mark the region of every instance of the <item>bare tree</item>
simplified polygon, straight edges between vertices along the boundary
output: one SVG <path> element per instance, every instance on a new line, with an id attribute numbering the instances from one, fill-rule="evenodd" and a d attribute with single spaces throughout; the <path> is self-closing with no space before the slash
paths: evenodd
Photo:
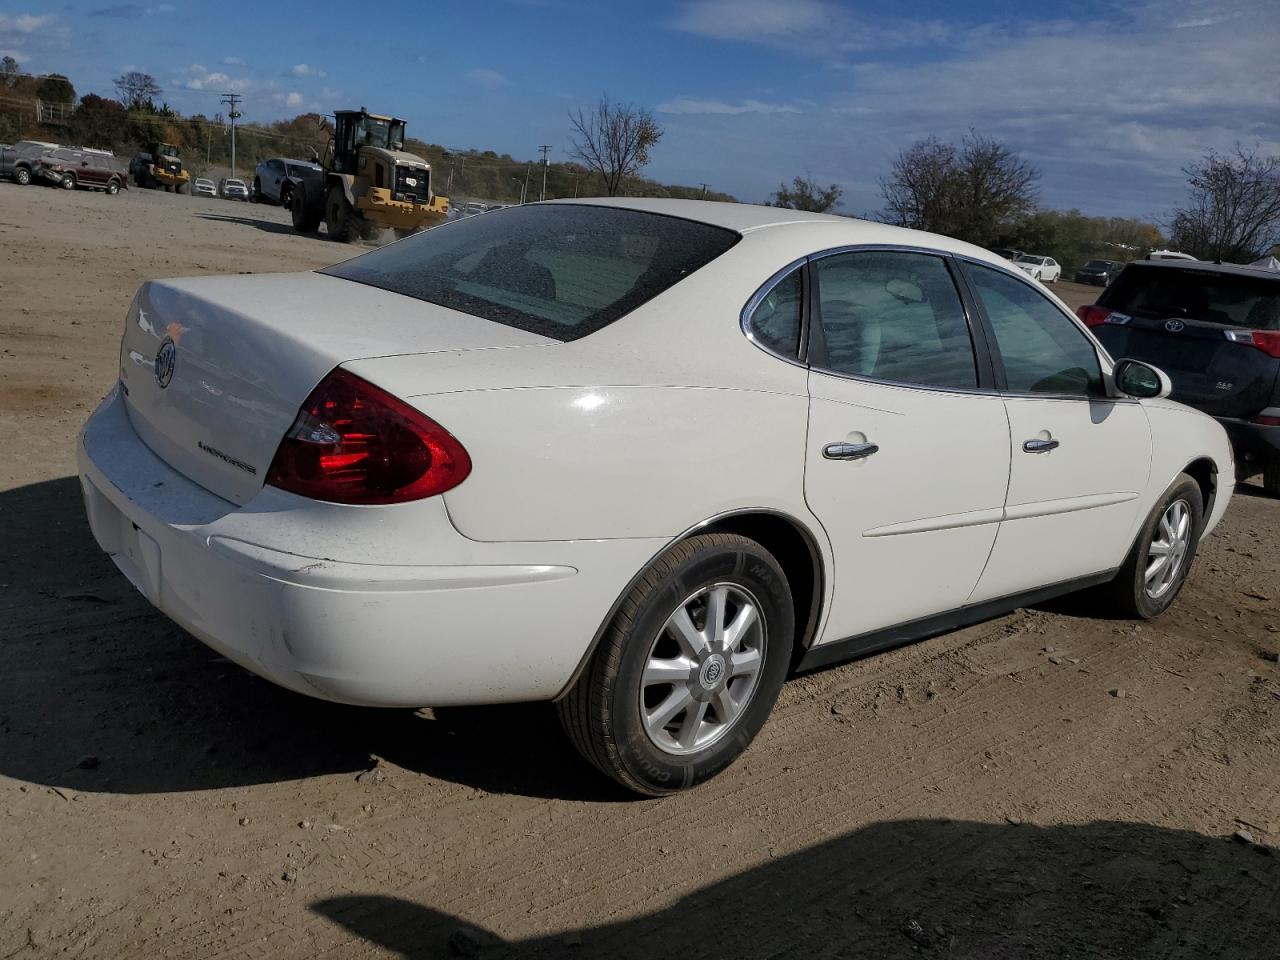
<path id="1" fill-rule="evenodd" d="M 779 207 L 814 212 L 828 212 L 841 205 L 843 186 L 833 183 L 824 188 L 811 178 L 796 176 L 790 188 L 785 184 L 781 184 L 778 190 L 771 194 L 769 205 Z"/>
<path id="2" fill-rule="evenodd" d="M 1188 177 L 1189 197 L 1187 205 L 1176 210 L 1170 226 L 1171 242 L 1179 249 L 1204 259 L 1248 262 L 1267 252 L 1280 241 L 1280 157 L 1259 155 L 1257 148 L 1247 152 L 1238 144 L 1231 154 L 1224 155 L 1211 151 L 1199 162 L 1184 169 Z"/>
<path id="3" fill-rule="evenodd" d="M 635 177 L 648 162 L 650 149 L 659 142 L 664 132 L 649 110 L 629 104 L 612 104 L 607 96 L 602 96 L 595 109 L 584 112 L 581 108 L 568 114 L 576 135 L 570 155 L 601 176 L 607 195 L 615 196 L 620 193 L 626 180 Z"/>
<path id="4" fill-rule="evenodd" d="M 894 224 L 945 234 L 989 247 L 1001 233 L 1036 209 L 1038 170 L 996 139 L 970 132 L 958 146 L 931 137 L 917 142 L 897 156 L 888 175 L 879 182 L 886 201 L 885 219 Z"/>
<path id="5" fill-rule="evenodd" d="M 122 101 L 128 109 L 136 109 L 149 103 L 161 96 L 163 91 L 152 75 L 134 70 L 126 72 L 112 81 Z"/>

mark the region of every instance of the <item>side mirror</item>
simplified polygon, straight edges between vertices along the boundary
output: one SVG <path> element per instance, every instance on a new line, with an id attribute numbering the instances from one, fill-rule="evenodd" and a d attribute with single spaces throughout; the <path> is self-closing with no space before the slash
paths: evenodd
<path id="1" fill-rule="evenodd" d="M 1113 373 L 1114 382 L 1118 390 L 1125 395 L 1141 399 L 1164 398 L 1171 394 L 1172 386 L 1170 378 L 1160 368 L 1132 359 L 1122 359 L 1116 363 Z"/>

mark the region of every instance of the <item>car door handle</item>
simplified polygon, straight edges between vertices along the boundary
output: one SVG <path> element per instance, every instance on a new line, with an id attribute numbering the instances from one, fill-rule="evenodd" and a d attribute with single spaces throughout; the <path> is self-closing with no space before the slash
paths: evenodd
<path id="1" fill-rule="evenodd" d="M 864 459 L 878 452 L 879 448 L 877 444 L 868 442 L 862 443 L 836 442 L 827 444 L 823 449 L 823 458 L 835 460 L 857 460 Z"/>
<path id="2" fill-rule="evenodd" d="M 1024 442 L 1023 447 L 1024 452 L 1033 453 L 1041 453 L 1048 452 L 1060 446 L 1059 440 L 1049 439 L 1032 439 Z"/>

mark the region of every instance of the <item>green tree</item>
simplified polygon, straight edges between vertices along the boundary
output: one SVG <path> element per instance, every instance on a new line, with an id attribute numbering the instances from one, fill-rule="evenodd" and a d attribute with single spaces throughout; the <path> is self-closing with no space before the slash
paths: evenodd
<path id="1" fill-rule="evenodd" d="M 92 94 L 88 94 L 83 97 L 70 118 L 69 132 L 73 141 L 85 146 L 114 147 L 125 144 L 128 139 L 129 118 L 126 108 L 117 101 Z"/>
<path id="2" fill-rule="evenodd" d="M 842 204 L 843 187 L 834 183 L 824 187 L 807 177 L 796 176 L 790 188 L 783 184 L 771 196 L 769 202 L 771 206 L 821 213 L 829 212 Z"/>

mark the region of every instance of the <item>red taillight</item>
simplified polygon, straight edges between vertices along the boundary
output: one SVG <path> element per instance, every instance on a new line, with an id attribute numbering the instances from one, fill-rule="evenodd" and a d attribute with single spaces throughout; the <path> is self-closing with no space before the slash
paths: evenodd
<path id="1" fill-rule="evenodd" d="M 1094 305 L 1081 305 L 1076 311 L 1078 317 L 1087 327 L 1096 327 L 1104 324 L 1112 312 L 1111 308 Z"/>
<path id="2" fill-rule="evenodd" d="M 1228 340 L 1252 346 L 1275 358 L 1280 358 L 1280 331 L 1258 330 L 1232 330 L 1225 331 L 1225 335 Z"/>
<path id="3" fill-rule="evenodd" d="M 267 475 L 267 483 L 312 499 L 351 504 L 390 504 L 434 496 L 455 487 L 467 477 L 472 467 L 467 451 L 448 431 L 419 411 L 381 389 L 342 369 L 335 369 L 312 391 L 276 452 Z"/>
<path id="4" fill-rule="evenodd" d="M 1280 416 L 1262 415 L 1258 415 L 1253 417 L 1251 422 L 1268 426 L 1280 426 Z"/>

